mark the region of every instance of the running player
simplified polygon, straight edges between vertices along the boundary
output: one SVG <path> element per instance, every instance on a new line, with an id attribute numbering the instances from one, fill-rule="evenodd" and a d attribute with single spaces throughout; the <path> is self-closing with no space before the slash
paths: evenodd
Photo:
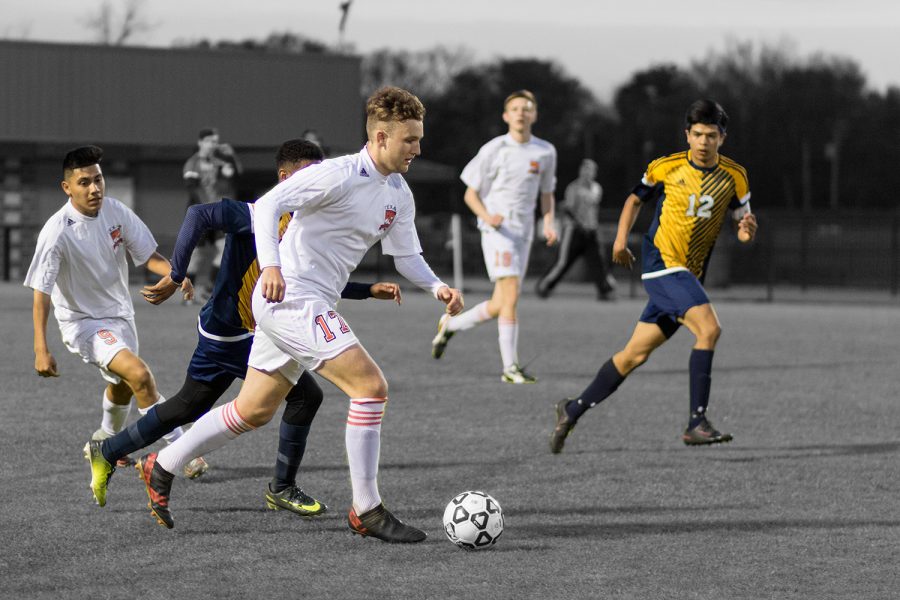
<path id="1" fill-rule="evenodd" d="M 127 251 L 135 265 L 143 265 L 154 274 L 165 275 L 170 271 L 170 263 L 156 251 L 157 244 L 148 228 L 134 212 L 114 198 L 104 197 L 105 183 L 100 163 L 104 152 L 97 146 L 84 146 L 69 151 L 64 158 L 62 188 L 69 200 L 45 224 L 40 233 L 34 255 L 23 284 L 33 289 L 33 310 L 35 369 L 41 377 L 59 377 L 57 363 L 47 345 L 46 331 L 51 302 L 66 349 L 98 368 L 107 384 L 101 398 L 103 410 L 100 428 L 93 433 L 92 439 L 97 440 L 112 436 L 123 428 L 128 416 L 133 394 L 142 415 L 163 401 L 150 369 L 139 356 L 133 306 L 128 286 Z M 166 432 L 168 441 L 176 439 L 182 432 L 177 428 Z M 180 286 L 186 295 L 191 294 L 191 283 L 186 279 Z"/>
<path id="2" fill-rule="evenodd" d="M 721 331 L 719 320 L 702 284 L 712 249 L 726 215 L 731 212 L 738 240 L 743 243 L 753 241 L 757 228 L 756 218 L 750 211 L 750 193 L 746 169 L 718 152 L 725 140 L 728 116 L 720 105 L 710 100 L 698 100 L 689 107 L 685 117 L 685 133 L 689 150 L 660 158 L 650 164 L 643 179 L 626 200 L 619 222 L 612 258 L 618 264 L 631 267 L 635 259 L 626 243 L 643 202 L 656 202 L 655 216 L 642 244 L 642 279 L 649 299 L 628 343 L 601 367 L 593 381 L 578 398 L 560 400 L 556 405 L 556 424 L 550 436 L 550 449 L 554 454 L 562 451 L 566 437 L 584 413 L 612 394 L 632 371 L 646 362 L 652 352 L 669 339 L 683 323 L 696 338 L 689 361 L 690 391 L 690 418 L 682 439 L 686 445 L 704 445 L 732 441 L 732 435 L 717 430 L 707 419 L 713 353 Z"/>
<path id="3" fill-rule="evenodd" d="M 253 230 L 253 205 L 226 199 L 219 202 L 192 206 L 188 211 L 174 247 L 171 273 L 153 286 L 145 287 L 143 294 L 150 303 L 159 304 L 169 297 L 183 279 L 193 251 L 204 234 L 213 231 L 226 232 L 223 258 L 212 295 L 201 311 L 198 322 L 198 343 L 190 362 L 182 389 L 165 403 L 110 439 L 90 443 L 90 458 L 92 470 L 91 489 L 99 503 L 105 503 L 108 483 L 118 459 L 153 443 L 174 427 L 190 423 L 209 411 L 236 378 L 244 379 L 255 325 L 248 303 L 259 274 Z M 279 432 L 279 444 L 274 475 L 265 492 L 267 505 L 273 509 L 285 509 L 305 517 L 320 515 L 328 509 L 296 485 L 296 475 L 302 460 L 311 423 L 322 400 L 323 392 L 311 375 L 305 372 L 289 393 Z M 298 170 L 325 158 L 318 145 L 304 140 L 289 140 L 280 147 L 275 159 L 279 182 L 283 181 Z M 399 286 L 392 283 L 362 284 L 350 282 L 342 293 L 345 298 L 376 298 L 400 300 Z M 280 232 L 288 225 L 290 214 L 281 217 Z"/>
<path id="4" fill-rule="evenodd" d="M 216 408 L 198 420 L 178 445 L 140 458 L 137 467 L 147 487 L 152 513 L 166 528 L 175 526 L 168 505 L 173 476 L 184 463 L 268 422 L 303 371 L 313 369 L 351 397 L 345 437 L 353 494 L 348 520 L 352 532 L 390 542 L 420 542 L 427 534 L 402 522 L 383 506 L 377 484 L 381 424 L 387 398 L 387 384 L 380 369 L 361 344 L 344 318 L 334 309 L 341 289 L 368 249 L 380 240 L 384 253 L 392 255 L 399 273 L 446 304 L 449 314 L 462 310 L 462 295 L 439 280 L 424 260 L 414 223 L 415 207 L 412 194 L 402 176 L 420 151 L 425 109 L 417 97 L 397 87 L 380 88 L 366 103 L 368 143 L 358 154 L 329 159 L 296 173 L 258 200 L 255 211 L 256 239 L 261 275 L 251 300 L 257 325 L 245 380 L 237 400 Z M 280 247 L 278 241 L 278 218 L 290 210 L 294 214 Z"/>
<path id="5" fill-rule="evenodd" d="M 549 246 L 556 242 L 554 215 L 557 154 L 553 145 L 531 134 L 537 118 L 537 102 L 529 90 L 519 90 L 509 95 L 504 102 L 503 120 L 508 124 L 509 132 L 486 143 L 464 169 L 460 177 L 467 186 L 464 198 L 467 205 L 478 218 L 483 254 L 489 277 L 494 284 L 493 296 L 455 318 L 445 313 L 439 321 L 437 334 L 432 342 L 432 357 L 440 359 L 449 340 L 456 332 L 463 331 L 492 319 L 498 318 L 498 337 L 503 370 L 501 381 L 514 384 L 535 383 L 536 379 L 521 369 L 517 353 L 518 331 L 517 304 L 533 240 L 535 200 L 539 195 L 543 219 L 543 232 Z"/>

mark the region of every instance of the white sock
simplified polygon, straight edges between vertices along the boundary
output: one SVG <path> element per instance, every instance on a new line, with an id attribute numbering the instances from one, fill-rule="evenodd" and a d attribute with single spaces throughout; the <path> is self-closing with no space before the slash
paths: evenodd
<path id="1" fill-rule="evenodd" d="M 448 326 L 448 330 L 453 332 L 467 330 L 492 318 L 488 311 L 488 300 L 483 302 L 457 316 L 451 317 Z"/>
<path id="2" fill-rule="evenodd" d="M 121 431 L 124 427 L 131 409 L 131 401 L 124 405 L 114 404 L 108 397 L 104 388 L 102 399 L 102 406 L 103 410 L 101 424 L 101 429 L 111 436 L 116 434 Z"/>
<path id="3" fill-rule="evenodd" d="M 501 357 L 504 370 L 518 363 L 517 347 L 518 337 L 518 324 L 516 319 L 508 319 L 502 317 L 498 319 L 498 337 Z"/>
<path id="4" fill-rule="evenodd" d="M 357 398 L 350 400 L 350 404 L 345 435 L 345 439 L 353 493 L 353 507 L 359 515 L 381 504 L 381 498 L 378 490 L 377 479 L 380 451 L 380 438 L 381 424 L 387 398 Z"/>
<path id="5" fill-rule="evenodd" d="M 184 432 L 182 427 L 178 426 L 169 433 L 164 435 L 163 438 L 168 444 L 171 444 L 182 436 Z M 166 398 L 162 394 L 158 394 L 157 402 L 149 407 L 143 408 L 139 408 L 138 411 L 141 416 L 145 416 L 150 409 L 166 401 Z"/>
<path id="6" fill-rule="evenodd" d="M 177 440 L 160 451 L 157 458 L 157 463 L 168 472 L 174 474 L 181 473 L 184 466 L 193 459 L 219 448 L 239 435 L 256 429 L 241 418 L 235 406 L 235 400 L 215 408 L 196 421 L 192 427 Z"/>

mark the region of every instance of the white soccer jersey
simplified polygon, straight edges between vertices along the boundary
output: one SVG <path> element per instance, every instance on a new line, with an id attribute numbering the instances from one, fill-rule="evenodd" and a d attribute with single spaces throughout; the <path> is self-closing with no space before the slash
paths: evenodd
<path id="1" fill-rule="evenodd" d="M 380 240 L 385 255 L 405 256 L 422 253 L 414 223 L 415 207 L 412 194 L 401 174 L 381 175 L 364 146 L 360 153 L 326 160 L 298 171 L 257 200 L 254 211 L 254 228 L 260 269 L 270 266 L 281 266 L 288 298 L 320 298 L 335 306 L 349 277 L 371 246 Z M 291 210 L 295 213 L 279 246 L 277 226 L 279 216 Z"/>
<path id="2" fill-rule="evenodd" d="M 34 256 L 23 285 L 50 295 L 57 320 L 63 322 L 87 318 L 98 319 L 116 317 L 129 318 L 135 315 L 128 287 L 128 270 L 125 256 L 126 248 L 136 266 L 145 263 L 156 249 L 157 243 L 147 227 L 134 212 L 117 200 L 106 196 L 97 217 L 89 217 L 77 211 L 69 201 L 48 220 L 40 232 Z"/>
<path id="3" fill-rule="evenodd" d="M 555 147 L 545 140 L 532 136 L 529 141 L 521 144 L 515 141 L 510 134 L 504 134 L 486 143 L 466 166 L 460 177 L 467 186 L 477 190 L 489 213 L 503 215 L 506 220 L 530 224 L 539 193 L 553 192 L 555 188 L 557 156 Z"/>

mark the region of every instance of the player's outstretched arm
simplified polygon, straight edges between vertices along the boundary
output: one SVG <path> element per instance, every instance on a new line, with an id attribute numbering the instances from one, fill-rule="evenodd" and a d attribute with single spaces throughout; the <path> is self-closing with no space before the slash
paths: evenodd
<path id="1" fill-rule="evenodd" d="M 37 290 L 33 290 L 33 311 L 35 370 L 42 377 L 55 377 L 59 376 L 55 359 L 50 351 L 47 343 L 46 332 L 51 303 L 50 296 Z"/>
<path id="2" fill-rule="evenodd" d="M 383 300 L 394 300 L 398 305 L 402 305 L 402 298 L 399 284 L 392 282 L 377 282 L 371 285 L 370 290 L 371 297 Z"/>
<path id="3" fill-rule="evenodd" d="M 619 219 L 616 238 L 613 245 L 612 258 L 614 263 L 631 268 L 634 262 L 635 258 L 627 245 L 629 235 L 639 214 L 642 203 L 640 198 L 636 194 L 632 193 L 628 197 L 625 202 Z"/>
<path id="4" fill-rule="evenodd" d="M 176 290 L 181 289 L 183 300 L 191 300 L 194 296 L 194 289 L 191 280 L 185 276 L 180 284 L 172 280 L 171 275 L 165 275 L 155 284 L 142 287 L 141 293 L 145 300 L 154 305 L 159 305 L 165 301 L 174 294 Z"/>
<path id="5" fill-rule="evenodd" d="M 739 221 L 735 221 L 735 226 L 738 240 L 743 243 L 748 243 L 754 239 L 758 228 L 758 224 L 755 215 L 752 213 L 746 213 Z"/>

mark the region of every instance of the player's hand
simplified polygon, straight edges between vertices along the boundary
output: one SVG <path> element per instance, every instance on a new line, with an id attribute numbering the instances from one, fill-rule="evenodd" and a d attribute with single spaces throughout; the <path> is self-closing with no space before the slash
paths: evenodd
<path id="1" fill-rule="evenodd" d="M 739 241 L 746 243 L 753 240 L 757 231 L 758 225 L 755 215 L 752 213 L 746 213 L 738 223 L 737 230 L 737 234 Z"/>
<path id="2" fill-rule="evenodd" d="M 556 244 L 558 240 L 558 235 L 555 226 L 551 223 L 546 223 L 545 221 L 543 228 L 543 233 L 546 239 L 546 246 L 552 246 Z"/>
<path id="3" fill-rule="evenodd" d="M 141 294 L 147 302 L 155 305 L 159 305 L 173 295 L 175 291 L 179 289 L 179 285 L 173 281 L 169 275 L 165 275 L 159 282 L 151 286 L 144 286 L 141 291 Z M 188 281 L 186 277 L 185 282 Z"/>
<path id="4" fill-rule="evenodd" d="M 626 244 L 621 243 L 617 240 L 613 245 L 612 258 L 613 262 L 631 269 L 635 260 L 634 256 Z"/>
<path id="5" fill-rule="evenodd" d="M 259 287 L 263 296 L 268 303 L 278 303 L 282 302 L 285 296 L 286 285 L 281 273 L 280 267 L 274 266 L 270 266 L 264 268 L 259 279 Z"/>
<path id="6" fill-rule="evenodd" d="M 392 282 L 377 282 L 370 287 L 370 292 L 375 299 L 392 300 L 396 301 L 398 305 L 402 305 L 402 298 L 399 284 Z"/>
<path id="7" fill-rule="evenodd" d="M 221 175 L 226 178 L 231 178 L 234 174 L 234 168 L 230 163 L 226 163 L 221 166 L 220 171 Z"/>
<path id="8" fill-rule="evenodd" d="M 50 352 L 36 353 L 34 365 L 37 374 L 42 377 L 58 377 L 59 375 L 55 359 Z"/>
<path id="9" fill-rule="evenodd" d="M 437 291 L 436 296 L 438 299 L 446 304 L 446 312 L 453 317 L 463 311 L 464 306 L 464 302 L 462 294 L 460 290 L 446 286 L 443 286 Z"/>
<path id="10" fill-rule="evenodd" d="M 503 215 L 499 214 L 488 214 L 486 219 L 482 219 L 488 225 L 496 229 L 500 227 L 504 219 Z"/>
<path id="11" fill-rule="evenodd" d="M 181 289 L 183 300 L 188 301 L 193 300 L 194 296 L 194 288 L 191 280 L 187 277 L 185 277 L 181 285 Z"/>

